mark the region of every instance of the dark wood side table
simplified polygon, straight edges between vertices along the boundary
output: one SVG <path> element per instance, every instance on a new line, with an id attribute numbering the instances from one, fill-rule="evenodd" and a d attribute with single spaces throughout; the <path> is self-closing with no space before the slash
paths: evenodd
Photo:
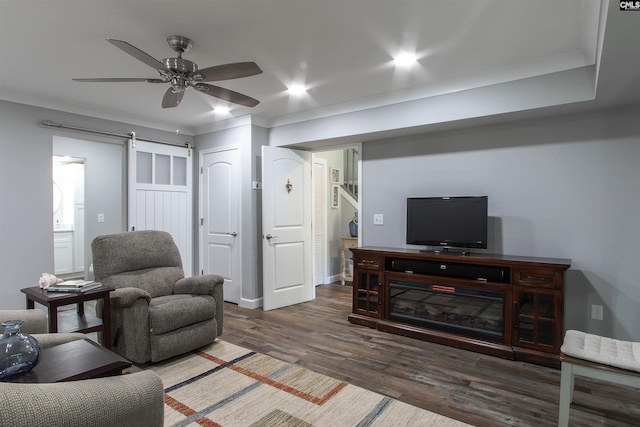
<path id="1" fill-rule="evenodd" d="M 26 293 L 26 303 L 27 309 L 33 309 L 36 303 L 48 306 L 49 333 L 62 332 L 76 332 L 89 333 L 102 331 L 103 335 L 103 344 L 107 349 L 111 349 L 111 328 L 109 292 L 115 290 L 111 287 L 103 286 L 82 292 L 75 293 L 71 292 L 48 292 L 37 286 L 21 289 L 21 292 Z M 68 329 L 58 330 L 58 308 L 62 306 L 70 305 L 77 304 L 77 323 L 71 325 Z M 103 299 L 103 310 L 102 319 L 88 315 L 84 313 L 84 301 Z"/>
<path id="2" fill-rule="evenodd" d="M 32 370 L 7 379 L 6 382 L 21 383 L 48 383 L 80 380 L 110 376 L 121 375 L 123 370 L 133 365 L 130 361 L 88 339 L 82 339 L 50 347 L 42 350 L 40 361 Z"/>

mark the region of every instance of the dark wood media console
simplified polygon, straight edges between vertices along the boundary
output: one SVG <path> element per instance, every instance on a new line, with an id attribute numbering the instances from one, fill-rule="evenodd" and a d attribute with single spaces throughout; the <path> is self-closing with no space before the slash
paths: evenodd
<path id="1" fill-rule="evenodd" d="M 372 327 L 384 331 L 514 360 L 520 360 L 559 368 L 559 354 L 564 332 L 563 322 L 564 272 L 570 267 L 571 261 L 567 259 L 554 259 L 473 253 L 465 255 L 446 252 L 422 252 L 417 250 L 374 247 L 352 248 L 354 264 L 353 279 L 353 308 L 348 320 L 352 323 Z"/>

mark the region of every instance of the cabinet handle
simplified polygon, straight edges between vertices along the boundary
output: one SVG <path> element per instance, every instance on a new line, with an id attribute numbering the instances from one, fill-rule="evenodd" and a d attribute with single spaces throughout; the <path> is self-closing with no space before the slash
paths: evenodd
<path id="1" fill-rule="evenodd" d="M 372 265 L 375 264 L 375 261 L 365 260 L 361 260 L 361 263 L 364 264 Z"/>
<path id="2" fill-rule="evenodd" d="M 545 277 L 539 276 L 535 276 L 529 275 L 525 278 L 529 280 L 541 281 L 545 281 L 548 279 Z"/>

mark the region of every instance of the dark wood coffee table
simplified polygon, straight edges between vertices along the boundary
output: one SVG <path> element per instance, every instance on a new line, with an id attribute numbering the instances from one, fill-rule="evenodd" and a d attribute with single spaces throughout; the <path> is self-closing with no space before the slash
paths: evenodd
<path id="1" fill-rule="evenodd" d="M 111 349 L 111 329 L 109 292 L 115 289 L 103 286 L 82 292 L 75 293 L 49 292 L 37 286 L 21 289 L 26 296 L 26 305 L 27 309 L 33 309 L 35 302 L 44 305 L 48 307 L 49 333 L 62 332 L 76 332 L 89 333 L 102 331 L 103 335 L 103 345 L 107 348 Z M 77 314 L 75 321 L 71 321 L 69 329 L 59 330 L 58 325 L 58 307 L 72 304 L 77 304 Z M 103 299 L 103 310 L 102 319 L 84 313 L 84 301 Z"/>
<path id="2" fill-rule="evenodd" d="M 42 350 L 39 364 L 29 371 L 6 380 L 7 382 L 20 383 L 49 383 L 80 380 L 110 376 L 121 375 L 123 370 L 133 365 L 130 361 L 88 339 L 82 339 L 58 345 Z"/>

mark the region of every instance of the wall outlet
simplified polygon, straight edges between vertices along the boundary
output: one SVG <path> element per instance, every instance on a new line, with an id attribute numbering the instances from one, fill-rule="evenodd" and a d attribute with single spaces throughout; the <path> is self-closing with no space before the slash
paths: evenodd
<path id="1" fill-rule="evenodd" d="M 105 214 L 98 214 L 97 217 L 98 223 L 104 223 L 105 220 L 104 215 Z"/>
<path id="2" fill-rule="evenodd" d="M 383 214 L 374 214 L 373 219 L 374 226 L 375 225 L 383 225 L 384 221 L 383 218 Z"/>
<path id="3" fill-rule="evenodd" d="M 596 320 L 603 320 L 603 307 L 602 305 L 598 305 L 592 304 L 591 307 L 591 319 Z"/>

